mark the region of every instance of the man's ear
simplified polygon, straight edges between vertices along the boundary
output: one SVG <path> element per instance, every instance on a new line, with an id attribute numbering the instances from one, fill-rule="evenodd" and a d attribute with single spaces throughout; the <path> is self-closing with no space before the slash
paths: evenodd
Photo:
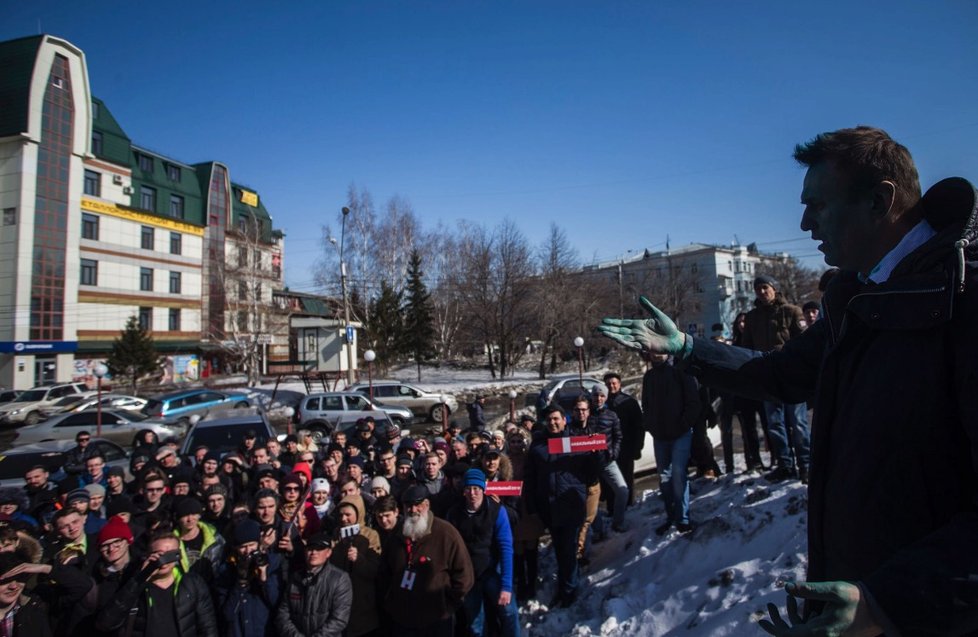
<path id="1" fill-rule="evenodd" d="M 880 218 L 884 218 L 890 214 L 893 210 L 896 194 L 896 188 L 895 183 L 885 180 L 878 183 L 873 189 L 872 202 L 872 208 L 874 215 Z"/>

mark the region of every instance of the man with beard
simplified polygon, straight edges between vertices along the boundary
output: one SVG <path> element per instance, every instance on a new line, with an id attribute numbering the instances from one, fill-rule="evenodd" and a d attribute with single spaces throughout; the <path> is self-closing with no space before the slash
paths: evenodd
<path id="1" fill-rule="evenodd" d="M 143 562 L 142 567 L 124 582 L 112 602 L 98 614 L 97 627 L 100 631 L 117 631 L 124 629 L 125 633 L 134 637 L 164 636 L 195 637 L 217 637 L 218 629 L 210 592 L 202 578 L 194 573 L 182 573 L 179 568 L 179 540 L 170 533 L 155 535 L 151 540 L 149 557 Z"/>
<path id="2" fill-rule="evenodd" d="M 284 637 L 341 637 L 348 623 L 352 605 L 353 591 L 350 577 L 344 572 L 329 563 L 333 544 L 328 534 L 320 533 L 310 538 L 305 549 L 305 568 L 296 569 L 291 572 L 274 621 L 278 634 Z"/>
<path id="3" fill-rule="evenodd" d="M 25 484 L 25 490 L 29 498 L 29 505 L 27 512 L 45 527 L 45 519 L 49 520 L 56 510 L 58 495 L 57 485 L 49 479 L 50 475 L 47 469 L 41 465 L 35 465 L 24 474 Z"/>
<path id="4" fill-rule="evenodd" d="M 384 608 L 392 621 L 392 634 L 396 637 L 403 635 L 441 637 L 452 637 L 455 628 L 454 621 L 455 614 L 474 583 L 473 568 L 467 549 L 457 530 L 448 523 L 435 517 L 430 510 L 429 493 L 423 486 L 415 485 L 406 490 L 402 496 L 405 518 L 400 534 L 390 538 L 384 551 L 379 582 Z"/>

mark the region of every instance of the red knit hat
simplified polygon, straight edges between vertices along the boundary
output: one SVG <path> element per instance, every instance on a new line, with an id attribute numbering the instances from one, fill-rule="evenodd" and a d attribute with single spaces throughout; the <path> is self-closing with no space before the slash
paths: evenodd
<path id="1" fill-rule="evenodd" d="M 312 469 L 309 463 L 303 462 L 297 462 L 293 467 L 293 473 L 301 473 L 306 477 L 305 483 L 308 484 L 312 481 Z"/>
<path id="2" fill-rule="evenodd" d="M 128 524 L 119 516 L 115 515 L 110 518 L 100 531 L 97 538 L 98 546 L 106 542 L 117 539 L 125 539 L 130 546 L 133 542 L 133 536 Z"/>

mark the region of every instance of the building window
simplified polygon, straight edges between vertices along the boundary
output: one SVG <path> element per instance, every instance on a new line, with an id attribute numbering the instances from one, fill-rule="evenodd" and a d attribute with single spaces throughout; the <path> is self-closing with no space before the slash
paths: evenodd
<path id="1" fill-rule="evenodd" d="M 262 254 L 260 250 L 256 249 L 254 251 L 254 266 L 256 270 L 260 270 L 262 265 Z"/>
<path id="2" fill-rule="evenodd" d="M 238 312 L 237 326 L 238 332 L 248 332 L 248 320 L 249 316 L 247 311 L 242 310 Z"/>
<path id="3" fill-rule="evenodd" d="M 153 268 L 140 267 L 140 291 L 153 291 Z"/>
<path id="4" fill-rule="evenodd" d="M 169 215 L 174 218 L 183 219 L 184 217 L 184 197 L 179 195 L 170 195 L 170 202 Z"/>
<path id="5" fill-rule="evenodd" d="M 101 175 L 97 171 L 85 170 L 84 173 L 84 194 L 94 196 L 101 196 L 100 189 L 100 179 Z"/>
<path id="6" fill-rule="evenodd" d="M 140 328 L 146 331 L 150 331 L 152 328 L 152 307 L 139 307 L 138 319 Z"/>
<path id="7" fill-rule="evenodd" d="M 156 211 L 156 189 L 145 185 L 140 187 L 141 201 L 141 208 L 151 211 Z"/>
<path id="8" fill-rule="evenodd" d="M 141 226 L 141 249 L 153 250 L 155 243 L 155 233 L 154 228 L 146 226 Z"/>
<path id="9" fill-rule="evenodd" d="M 3 214 L 2 225 L 7 226 L 16 225 L 17 221 L 16 209 L 15 207 L 3 208 Z"/>
<path id="10" fill-rule="evenodd" d="M 255 299 L 257 302 L 261 302 L 262 298 L 262 284 L 260 283 L 256 283 L 255 286 Z"/>
<path id="11" fill-rule="evenodd" d="M 178 255 L 182 254 L 182 236 L 180 233 L 172 232 L 170 234 L 170 253 Z"/>
<path id="12" fill-rule="evenodd" d="M 141 171 L 146 172 L 152 173 L 154 169 L 154 162 L 152 157 L 140 153 L 137 155 L 138 159 L 138 165 Z"/>
<path id="13" fill-rule="evenodd" d="M 82 238 L 86 239 L 97 240 L 99 239 L 99 218 L 97 215 L 88 213 L 82 213 Z"/>
<path id="14" fill-rule="evenodd" d="M 238 281 L 238 299 L 242 301 L 247 300 L 247 285 L 245 281 Z"/>
<path id="15" fill-rule="evenodd" d="M 178 308 L 169 308 L 169 316 L 168 327 L 169 331 L 180 331 L 181 327 L 181 310 Z"/>
<path id="16" fill-rule="evenodd" d="M 246 267 L 248 264 L 248 255 L 247 248 L 243 246 L 239 246 L 238 251 L 238 267 Z"/>
<path id="17" fill-rule="evenodd" d="M 99 119 L 100 111 L 99 104 L 96 102 L 91 102 L 91 113 L 93 121 Z"/>
<path id="18" fill-rule="evenodd" d="M 98 131 L 93 131 L 91 141 L 91 148 L 93 155 L 101 156 L 103 153 L 103 137 L 102 132 Z"/>
<path id="19" fill-rule="evenodd" d="M 166 169 L 167 177 L 170 181 L 179 182 L 181 178 L 181 171 L 180 167 L 172 164 L 166 164 Z"/>
<path id="20" fill-rule="evenodd" d="M 181 286 L 182 280 L 180 272 L 170 272 L 169 281 L 169 292 L 172 294 L 181 294 Z"/>
<path id="21" fill-rule="evenodd" d="M 97 275 L 98 263 L 96 260 L 86 259 L 81 259 L 81 264 L 80 283 L 83 285 L 88 285 L 93 286 L 97 285 Z"/>

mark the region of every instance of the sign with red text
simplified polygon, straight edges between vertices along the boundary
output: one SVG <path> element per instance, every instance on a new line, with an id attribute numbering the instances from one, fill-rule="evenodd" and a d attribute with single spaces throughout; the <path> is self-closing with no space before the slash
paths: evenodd
<path id="1" fill-rule="evenodd" d="M 485 495 L 493 495 L 501 497 L 508 496 L 517 496 L 521 495 L 523 482 L 519 481 L 497 481 L 487 483 L 485 491 Z"/>
<path id="2" fill-rule="evenodd" d="M 548 453 L 557 455 L 564 454 L 604 450 L 608 448 L 606 435 L 601 434 L 586 436 L 577 436 L 553 438 L 548 440 Z"/>

